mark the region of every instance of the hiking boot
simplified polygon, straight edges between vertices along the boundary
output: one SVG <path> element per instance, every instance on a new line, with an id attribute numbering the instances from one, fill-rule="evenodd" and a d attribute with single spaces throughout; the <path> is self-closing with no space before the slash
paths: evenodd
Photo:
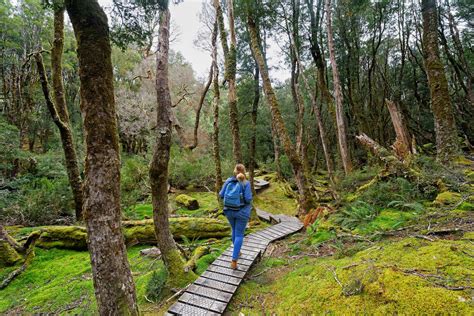
<path id="1" fill-rule="evenodd" d="M 231 265 L 231 269 L 236 270 L 237 268 L 237 260 L 232 260 Z"/>

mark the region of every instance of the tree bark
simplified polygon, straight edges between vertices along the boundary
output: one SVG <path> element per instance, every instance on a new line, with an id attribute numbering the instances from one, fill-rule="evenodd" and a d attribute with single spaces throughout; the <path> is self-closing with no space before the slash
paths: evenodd
<path id="1" fill-rule="evenodd" d="M 210 87 L 213 79 L 213 69 L 214 69 L 213 65 L 211 65 L 209 73 L 209 77 L 207 82 L 201 95 L 197 110 L 196 111 L 195 123 L 194 127 L 193 136 L 193 143 L 186 147 L 189 149 L 192 150 L 196 148 L 198 144 L 198 132 L 200 119 L 200 115 L 203 105 L 205 98 Z"/>
<path id="2" fill-rule="evenodd" d="M 252 107 L 251 120 L 251 138 L 249 154 L 249 176 L 251 187 L 252 193 L 255 197 L 256 193 L 254 184 L 256 161 L 256 152 L 257 122 L 258 108 L 260 96 L 260 92 L 259 79 L 260 76 L 258 67 L 259 66 L 255 65 L 254 82 L 254 95 Z"/>
<path id="3" fill-rule="evenodd" d="M 251 44 L 251 48 L 260 71 L 263 83 L 263 87 L 267 99 L 271 109 L 272 119 L 275 125 L 275 129 L 292 166 L 299 193 L 298 197 L 299 205 L 298 215 L 304 215 L 313 207 L 313 201 L 301 159 L 292 142 L 289 136 L 282 116 L 280 112 L 279 105 L 271 83 L 266 63 L 260 48 L 260 42 L 256 24 L 251 15 L 252 13 L 248 11 L 248 27 L 250 35 Z"/>
<path id="4" fill-rule="evenodd" d="M 172 132 L 171 101 L 168 78 L 169 34 L 170 16 L 169 9 L 166 8 L 160 15 L 159 35 L 158 50 L 156 56 L 157 67 L 156 72 L 157 112 L 156 144 L 149 170 L 152 195 L 153 215 L 156 239 L 164 262 L 169 274 L 168 280 L 174 284 L 180 286 L 184 285 L 180 282 L 188 282 L 190 274 L 185 272 L 184 266 L 185 262 L 178 249 L 171 233 L 169 223 L 168 196 L 168 167 L 170 155 L 171 136 Z"/>
<path id="5" fill-rule="evenodd" d="M 217 42 L 218 22 L 218 18 L 216 13 L 216 18 L 213 29 L 211 37 L 212 49 L 212 64 L 214 69 L 213 74 L 213 98 L 212 102 L 213 114 L 213 130 L 212 137 L 213 151 L 213 155 L 215 167 L 215 187 L 214 189 L 219 202 L 219 198 L 218 194 L 223 184 L 221 166 L 220 150 L 219 139 L 219 110 L 220 102 L 219 79 L 219 70 L 217 60 Z"/>
<path id="6" fill-rule="evenodd" d="M 57 124 L 59 129 L 65 156 L 65 161 L 69 180 L 73 194 L 75 203 L 75 214 L 77 220 L 82 220 L 83 198 L 82 181 L 80 174 L 76 152 L 73 140 L 73 136 L 71 131 L 69 115 L 67 108 L 63 83 L 62 70 L 62 58 L 64 42 L 64 7 L 60 7 L 54 11 L 54 39 L 51 53 L 52 75 L 54 99 L 54 105 L 50 107 L 50 111 L 56 109 L 58 114 L 59 118 L 64 124 Z"/>
<path id="7" fill-rule="evenodd" d="M 423 36 L 423 48 L 424 62 L 429 84 L 431 100 L 431 106 L 434 114 L 437 151 L 437 159 L 442 162 L 447 163 L 454 157 L 460 153 L 457 137 L 457 129 L 448 88 L 448 85 L 443 65 L 440 58 L 438 34 L 438 17 L 436 4 L 436 0 L 422 0 Z"/>
<path id="8" fill-rule="evenodd" d="M 233 147 L 233 155 L 235 163 L 242 163 L 242 157 L 239 128 L 237 103 L 236 82 L 236 58 L 237 54 L 236 49 L 237 46 L 236 41 L 233 7 L 233 0 L 227 0 L 228 17 L 229 21 L 230 37 L 230 48 L 227 41 L 227 35 L 225 29 L 223 15 L 219 0 L 214 0 L 214 5 L 216 12 L 222 48 L 223 48 L 225 64 L 225 68 L 224 79 L 228 82 L 229 88 L 228 96 L 229 102 L 229 120 L 231 128 Z"/>
<path id="9" fill-rule="evenodd" d="M 336 60 L 331 17 L 331 4 L 330 0 L 326 0 L 325 7 L 327 16 L 327 31 L 329 52 L 333 75 L 333 81 L 336 104 L 336 120 L 338 135 L 338 141 L 343 167 L 346 174 L 350 173 L 352 169 L 352 163 L 349 150 L 348 148 L 346 126 L 344 117 L 342 89 L 339 77 L 338 67 Z"/>
<path id="10" fill-rule="evenodd" d="M 389 111 L 390 115 L 395 131 L 397 140 L 403 144 L 408 152 L 413 153 L 412 146 L 411 138 L 404 121 L 403 116 L 396 103 L 390 100 L 386 99 L 385 102 Z"/>
<path id="11" fill-rule="evenodd" d="M 121 225 L 120 192 L 120 167 L 119 146 L 113 84 L 113 69 L 111 59 L 111 49 L 107 17 L 96 0 L 66 0 L 65 5 L 73 26 L 78 48 L 81 104 L 81 111 L 83 115 L 86 150 L 84 195 L 84 216 L 88 237 L 88 244 L 91 260 L 94 285 L 100 315 L 121 314 L 138 315 L 135 289 L 128 261 Z"/>

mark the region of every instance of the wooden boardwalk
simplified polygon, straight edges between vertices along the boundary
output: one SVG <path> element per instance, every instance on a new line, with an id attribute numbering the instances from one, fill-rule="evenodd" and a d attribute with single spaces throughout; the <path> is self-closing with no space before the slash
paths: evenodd
<path id="1" fill-rule="evenodd" d="M 232 255 L 233 246 L 231 246 L 220 255 L 194 283 L 190 285 L 178 299 L 178 301 L 169 308 L 167 315 L 221 315 L 225 310 L 235 292 L 247 273 L 251 267 L 264 252 L 269 244 L 273 241 L 283 238 L 302 229 L 303 225 L 299 220 L 294 217 L 283 215 L 274 215 L 257 209 L 258 215 L 261 219 L 278 224 L 245 236 L 241 252 L 242 254 L 238 261 L 238 266 L 237 270 L 232 270 L 230 266 Z"/>

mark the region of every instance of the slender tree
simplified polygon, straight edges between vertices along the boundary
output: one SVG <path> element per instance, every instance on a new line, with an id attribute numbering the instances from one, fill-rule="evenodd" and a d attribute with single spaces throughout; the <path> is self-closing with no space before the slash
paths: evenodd
<path id="1" fill-rule="evenodd" d="M 435 121 L 435 126 L 437 150 L 437 159 L 443 162 L 448 162 L 455 156 L 459 154 L 459 147 L 457 139 L 457 131 L 455 119 L 448 88 L 448 84 L 443 65 L 440 58 L 438 34 L 438 14 L 435 0 L 422 0 L 423 34 L 423 47 L 424 63 L 428 79 L 431 98 L 431 105 Z"/>
<path id="2" fill-rule="evenodd" d="M 251 48 L 260 71 L 263 83 L 263 88 L 271 110 L 273 123 L 275 124 L 275 129 L 280 140 L 292 166 L 298 190 L 299 207 L 298 214 L 303 215 L 307 213 L 312 207 L 314 202 L 310 191 L 309 186 L 304 170 L 301 158 L 290 138 L 280 111 L 280 107 L 271 83 L 267 66 L 260 47 L 260 40 L 258 28 L 253 17 L 253 14 L 250 9 L 247 13 L 247 22 L 250 35 L 251 44 Z"/>
<path id="3" fill-rule="evenodd" d="M 77 42 L 77 51 L 79 62 L 81 109 L 84 125 L 86 151 L 84 195 L 84 216 L 88 237 L 88 244 L 91 260 L 94 285 L 100 315 L 138 314 L 135 289 L 128 261 L 121 225 L 120 192 L 120 162 L 113 80 L 113 69 L 111 59 L 111 49 L 108 24 L 106 15 L 96 0 L 66 0 L 65 5 L 73 26 Z"/>
<path id="4" fill-rule="evenodd" d="M 222 178 L 221 163 L 220 153 L 219 136 L 219 110 L 220 102 L 219 79 L 219 71 L 217 59 L 217 38 L 218 26 L 217 13 L 215 16 L 215 20 L 211 36 L 212 54 L 213 76 L 213 98 L 212 102 L 213 114 L 213 130 L 212 135 L 213 153 L 215 168 L 215 192 L 219 201 L 218 193 L 223 184 Z"/>
<path id="5" fill-rule="evenodd" d="M 65 157 L 65 163 L 69 181 L 72 191 L 75 204 L 75 215 L 77 220 L 82 220 L 82 215 L 83 201 L 82 182 L 80 175 L 77 157 L 75 149 L 69 116 L 65 99 L 62 75 L 62 60 L 64 36 L 64 6 L 54 6 L 54 35 L 53 46 L 51 52 L 52 76 L 53 82 L 54 102 L 52 101 L 47 77 L 41 52 L 34 53 L 34 59 L 35 59 L 41 84 L 47 107 L 53 121 L 58 128 Z"/>
<path id="6" fill-rule="evenodd" d="M 230 48 L 227 39 L 227 34 L 224 23 L 222 8 L 219 0 L 214 0 L 213 4 L 216 12 L 221 43 L 223 49 L 225 62 L 225 68 L 224 79 L 228 82 L 229 90 L 228 96 L 229 102 L 229 119 L 232 133 L 233 151 L 233 156 L 236 163 L 242 162 L 242 155 L 240 139 L 237 104 L 236 81 L 236 69 L 237 65 L 236 58 L 237 54 L 236 47 L 237 47 L 235 29 L 233 5 L 233 0 L 227 0 L 227 5 L 229 25 L 230 35 Z"/>
<path id="7" fill-rule="evenodd" d="M 152 194 L 153 216 L 155 232 L 159 248 L 161 252 L 163 260 L 168 271 L 168 281 L 170 285 L 179 286 L 185 285 L 192 280 L 193 276 L 192 271 L 185 271 L 185 262 L 178 249 L 171 233 L 169 225 L 168 192 L 168 167 L 170 155 L 171 136 L 172 132 L 171 107 L 172 106 L 168 78 L 169 37 L 170 13 L 166 5 L 162 10 L 160 18 L 159 31 L 158 50 L 156 56 L 156 76 L 157 110 L 156 141 L 149 172 Z"/>
<path id="8" fill-rule="evenodd" d="M 347 175 L 352 169 L 352 162 L 350 157 L 350 153 L 348 148 L 347 139 L 346 125 L 344 117 L 342 88 L 339 76 L 338 66 L 336 61 L 334 41 L 332 28 L 331 9 L 331 0 L 326 0 L 325 4 L 326 12 L 327 32 L 329 52 L 332 69 L 333 78 L 334 92 L 336 103 L 336 119 L 339 149 L 344 170 Z"/>

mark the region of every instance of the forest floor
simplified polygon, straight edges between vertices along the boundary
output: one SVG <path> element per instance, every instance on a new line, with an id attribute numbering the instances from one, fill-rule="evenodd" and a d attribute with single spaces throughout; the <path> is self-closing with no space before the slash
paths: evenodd
<path id="1" fill-rule="evenodd" d="M 231 315 L 292 314 L 304 314 L 308 312 L 346 314 L 368 313 L 373 314 L 399 313 L 406 314 L 441 313 L 474 314 L 474 228 L 473 186 L 471 178 L 461 193 L 443 192 L 433 201 L 421 201 L 425 209 L 411 209 L 405 205 L 384 208 L 368 219 L 360 221 L 349 229 L 337 218 L 336 205 L 327 204 L 329 211 L 304 231 L 270 245 L 263 257 L 250 271 L 246 280 L 239 288 L 226 313 Z M 26 271 L 0 292 L 0 314 L 58 313 L 91 314 L 96 308 L 88 253 L 73 250 L 37 248 L 35 257 Z M 141 311 L 145 314 L 163 313 L 172 302 L 163 303 L 173 293 L 165 292 L 155 297 L 153 293 L 164 267 L 161 260 L 142 256 L 139 251 L 151 246 L 142 245 L 130 247 L 128 253 Z M 255 198 L 255 206 L 269 212 L 295 215 L 297 205 L 288 190 L 289 184 L 272 180 L 271 185 Z M 176 193 L 170 197 L 173 213 L 180 216 L 206 216 L 222 218 L 215 210 L 218 206 L 213 192 L 186 192 L 199 201 L 200 207 L 192 212 L 173 203 Z M 230 244 L 229 238 L 204 240 L 183 240 L 182 246 L 189 249 L 210 241 L 210 253 L 198 260 L 196 274 L 202 273 L 213 260 Z M 375 171 L 365 170 L 353 179 L 342 199 L 353 199 L 358 193 L 357 188 L 370 181 Z M 129 219 L 151 218 L 152 212 L 150 204 L 139 204 L 124 214 Z M 319 178 L 318 183 L 321 199 L 326 198 L 325 181 Z M 0 280 L 15 268 L 0 269 Z M 11 226 L 8 231 L 18 238 L 21 231 Z M 257 230 L 269 225 L 252 223 L 251 230 Z M 466 174 L 473 168 L 469 164 Z M 268 179 L 273 175 L 263 175 Z"/>

